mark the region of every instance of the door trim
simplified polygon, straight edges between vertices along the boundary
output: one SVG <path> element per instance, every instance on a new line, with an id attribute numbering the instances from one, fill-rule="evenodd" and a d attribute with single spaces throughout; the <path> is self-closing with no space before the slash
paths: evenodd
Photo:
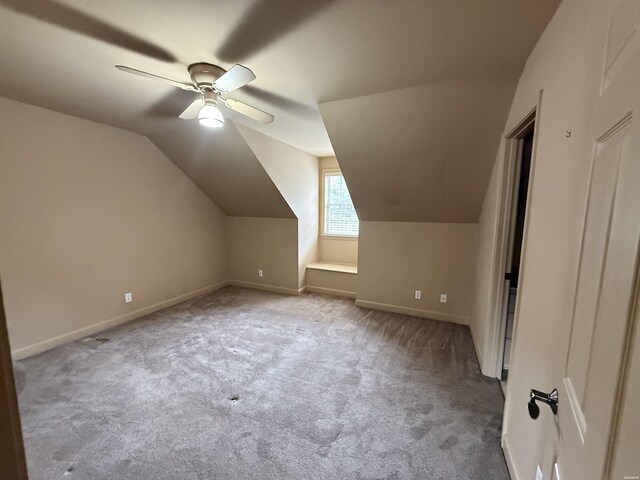
<path id="1" fill-rule="evenodd" d="M 24 480 L 28 478 L 19 411 L 15 387 L 12 362 L 2 296 L 2 290 L 0 285 L 0 403 L 0 410 L 4 412 L 0 417 L 0 428 L 3 433 L 0 442 L 0 470 L 9 476 L 6 477 L 18 480 Z"/>
<path id="2" fill-rule="evenodd" d="M 489 334 L 487 339 L 485 361 L 486 367 L 485 371 L 497 378 L 501 376 L 501 363 L 504 347 L 504 338 L 500 338 L 504 327 L 501 319 L 504 285 L 504 276 L 509 244 L 509 237 L 513 197 L 512 193 L 515 170 L 515 164 L 519 151 L 519 139 L 531 126 L 534 122 L 539 126 L 540 119 L 543 90 L 540 90 L 536 99 L 519 119 L 507 127 L 504 132 L 502 138 L 503 151 L 499 158 L 501 165 L 499 176 L 498 208 L 494 222 L 494 242 L 492 250 L 493 254 L 490 278 L 490 295 L 488 312 Z M 520 271 L 520 278 L 523 277 L 529 219 L 529 214 L 526 214 L 523 235 L 521 259 L 523 266 Z M 529 193 L 535 174 L 535 160 L 537 148 L 537 133 L 534 137 L 531 159 L 531 168 L 529 182 Z M 516 335 L 515 324 L 511 343 L 513 352 Z"/>
<path id="3" fill-rule="evenodd" d="M 508 440 L 508 436 L 505 434 L 502 438 L 501 444 L 504 454 L 508 470 L 512 480 L 519 480 L 524 477 L 520 476 L 515 463 L 510 447 Z"/>

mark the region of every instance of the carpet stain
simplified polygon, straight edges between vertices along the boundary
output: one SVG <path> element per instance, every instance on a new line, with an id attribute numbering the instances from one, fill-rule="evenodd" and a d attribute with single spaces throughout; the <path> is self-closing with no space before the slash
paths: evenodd
<path id="1" fill-rule="evenodd" d="M 430 429 L 430 426 L 426 425 L 424 426 L 416 427 L 412 427 L 410 431 L 412 435 L 415 440 L 420 440 L 426 436 Z"/>
<path id="2" fill-rule="evenodd" d="M 317 454 L 322 457 L 325 458 L 327 457 L 331 449 L 330 446 L 321 446 L 317 448 Z"/>
<path id="3" fill-rule="evenodd" d="M 458 438 L 454 436 L 449 436 L 445 441 L 440 444 L 439 443 L 439 448 L 443 450 L 448 450 L 455 446 L 459 443 L 459 439 Z"/>
<path id="4" fill-rule="evenodd" d="M 419 426 L 411 427 L 410 431 L 412 435 L 415 440 L 421 440 L 433 429 L 438 425 L 433 422 L 427 420 L 423 420 Z"/>

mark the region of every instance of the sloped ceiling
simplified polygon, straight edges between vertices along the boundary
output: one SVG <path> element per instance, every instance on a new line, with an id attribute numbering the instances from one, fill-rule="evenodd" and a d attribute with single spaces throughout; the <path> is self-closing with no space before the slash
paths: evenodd
<path id="1" fill-rule="evenodd" d="M 503 127 L 518 77 L 491 79 L 479 78 L 438 83 L 321 104 L 320 109 L 360 220 L 383 221 L 472 223 L 477 222 Z"/>
<path id="2" fill-rule="evenodd" d="M 226 122 L 225 127 L 211 131 L 186 125 L 182 129 L 166 133 L 149 135 L 150 140 L 169 158 L 215 203 L 223 210 L 226 215 L 239 216 L 286 218 L 295 218 L 295 215 L 247 144 L 242 138 L 236 126 L 231 122 Z"/>
<path id="3" fill-rule="evenodd" d="M 349 172 L 349 186 L 359 191 L 357 169 L 357 146 L 347 146 L 347 132 L 338 132 L 327 115 L 326 121 L 333 138 L 328 136 L 318 104 L 424 85 L 436 85 L 499 74 L 509 78 L 520 72 L 528 55 L 561 0 L 312 0 L 178 0 L 158 2 L 153 0 L 0 0 L 0 95 L 143 134 L 153 139 L 199 185 L 208 185 L 209 194 L 225 211 L 253 215 L 284 215 L 281 195 L 269 194 L 263 185 L 258 203 L 233 206 L 239 200 L 236 189 L 222 187 L 222 194 L 211 191 L 217 187 L 210 178 L 199 178 L 214 172 L 192 162 L 205 155 L 219 178 L 241 174 L 262 176 L 258 161 L 244 144 L 242 137 L 231 131 L 220 151 L 231 152 L 240 166 L 222 161 L 217 153 L 195 152 L 191 138 L 204 142 L 203 135 L 210 135 L 212 151 L 218 134 L 203 129 L 197 123 L 179 120 L 177 116 L 194 98 L 194 94 L 115 70 L 114 65 L 122 64 L 186 82 L 188 64 L 205 61 L 227 68 L 238 62 L 247 65 L 257 74 L 256 82 L 229 95 L 274 114 L 277 120 L 264 126 L 230 111 L 222 111 L 227 118 L 316 156 L 334 155 L 332 143 L 338 145 L 337 158 Z M 423 121 L 418 112 L 397 117 L 397 138 L 387 134 L 388 149 L 422 151 L 425 147 L 418 141 L 412 149 L 404 143 L 417 140 L 402 131 L 418 128 L 409 122 Z M 379 216 L 386 218 L 437 218 L 432 214 L 421 216 L 396 207 Z M 351 112 L 360 124 L 342 124 L 354 129 L 354 139 L 363 137 L 368 118 Z M 377 187 L 369 193 L 388 197 L 395 203 L 394 187 Z M 372 208 L 357 197 L 356 207 L 367 217 Z M 425 189 L 435 189 L 434 181 L 424 177 Z M 449 221 L 474 216 L 454 214 Z M 247 177 L 247 185 L 262 184 Z M 458 144 L 440 148 L 458 150 Z M 461 135 L 455 143 L 468 141 Z M 376 168 L 385 168 L 383 164 L 371 163 Z M 501 92 L 509 97 L 508 87 Z"/>

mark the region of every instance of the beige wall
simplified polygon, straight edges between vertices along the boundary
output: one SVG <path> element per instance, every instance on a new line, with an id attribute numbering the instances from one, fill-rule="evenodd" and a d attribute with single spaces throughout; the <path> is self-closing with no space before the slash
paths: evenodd
<path id="1" fill-rule="evenodd" d="M 232 283 L 271 290 L 290 294 L 298 292 L 298 259 L 297 252 L 298 230 L 298 223 L 296 219 L 243 217 L 227 217 L 226 222 L 228 276 Z M 259 277 L 257 272 L 263 269 L 263 277 Z"/>
<path id="2" fill-rule="evenodd" d="M 477 233 L 477 224 L 450 224 L 387 222 L 365 222 L 360 223 L 360 248 L 359 252 L 357 302 L 365 306 L 399 311 L 404 313 L 460 323 L 468 324 L 472 306 Z M 439 301 L 440 293 L 447 293 L 448 301 L 445 305 Z M 422 300 L 414 300 L 414 290 L 422 290 Z"/>
<path id="3" fill-rule="evenodd" d="M 225 280 L 224 233 L 224 214 L 183 173 L 146 138 L 129 132 L 5 99 L 0 98 L 0 267 L 9 332 L 13 349 L 23 356 L 93 332 L 96 325 L 102 324 L 102 329 L 175 299 L 217 285 Z M 133 302 L 125 305 L 124 292 L 133 292 Z"/>
<path id="4" fill-rule="evenodd" d="M 603 36 L 594 34 L 594 28 L 607 14 L 607 3 L 599 0 L 564 0 L 528 60 L 518 86 L 508 118 L 507 130 L 516 125 L 536 103 L 542 89 L 541 105 L 536 125 L 536 142 L 528 207 L 517 321 L 510 369 L 505 416 L 505 448 L 517 478 L 533 478 L 537 464 L 545 465 L 545 470 L 550 469 L 548 447 L 556 436 L 553 423 L 542 418 L 535 422 L 530 421 L 525 405 L 529 389 L 536 386 L 548 391 L 560 381 L 558 367 L 564 366 L 575 288 L 580 242 L 593 144 L 587 137 L 592 114 L 592 99 L 598 97 L 602 66 Z M 478 286 L 489 282 L 489 270 L 498 188 L 488 188 L 479 229 Z M 481 288 L 476 303 L 476 317 L 473 324 L 478 343 L 488 344 L 489 340 L 480 337 L 488 335 L 486 312 L 487 292 Z M 502 157 L 499 156 L 492 176 L 497 176 L 502 167 Z M 564 136 L 567 129 L 572 131 L 571 137 Z"/>
<path id="5" fill-rule="evenodd" d="M 242 125 L 238 125 L 238 129 L 298 219 L 298 288 L 305 286 L 305 274 L 306 266 L 317 259 L 318 253 L 319 180 L 318 163 L 318 158 Z"/>
<path id="6" fill-rule="evenodd" d="M 352 265 L 357 265 L 358 261 L 358 239 L 346 238 L 335 238 L 320 236 L 318 243 L 318 257 L 319 261 L 330 263 L 334 263 Z"/>
<path id="7" fill-rule="evenodd" d="M 356 265 L 358 260 L 358 238 L 333 238 L 325 236 L 320 236 L 318 242 L 318 259 L 323 262 Z M 323 188 L 322 170 L 337 169 L 340 168 L 336 157 L 323 157 L 319 159 L 319 189 Z M 320 201 L 322 201 L 321 195 L 319 195 Z M 323 209 L 322 204 L 318 208 Z M 320 232 L 322 227 L 319 226 Z"/>

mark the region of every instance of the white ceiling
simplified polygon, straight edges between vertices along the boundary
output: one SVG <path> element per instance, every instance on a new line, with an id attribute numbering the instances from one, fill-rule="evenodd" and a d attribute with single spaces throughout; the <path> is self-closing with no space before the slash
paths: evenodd
<path id="1" fill-rule="evenodd" d="M 316 104 L 421 85 L 503 73 L 508 77 L 521 70 L 525 60 L 560 0 L 272 0 L 258 1 L 58 0 L 0 0 L 0 95 L 159 138 L 166 131 L 183 131 L 185 121 L 175 118 L 193 98 L 193 94 L 163 84 L 116 71 L 114 64 L 122 64 L 188 82 L 187 65 L 204 60 L 227 68 L 238 62 L 250 67 L 258 77 L 250 86 L 231 95 L 276 115 L 275 123 L 263 126 L 229 111 L 225 114 L 250 127 L 317 156 L 331 155 L 333 150 Z"/>

